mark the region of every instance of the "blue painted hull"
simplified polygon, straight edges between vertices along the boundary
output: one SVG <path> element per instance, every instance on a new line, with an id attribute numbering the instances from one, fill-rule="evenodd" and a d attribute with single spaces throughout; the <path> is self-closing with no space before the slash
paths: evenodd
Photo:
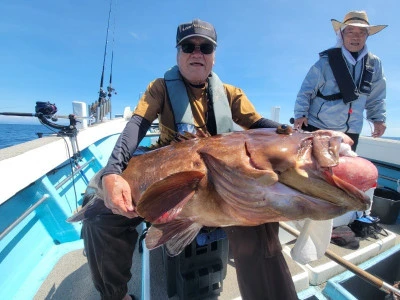
<path id="1" fill-rule="evenodd" d="M 106 163 L 119 135 L 115 134 L 104 138 L 80 151 L 82 158 L 79 162 L 80 169 L 76 170 L 72 178 L 71 161 L 66 161 L 19 192 L 0 206 L 0 232 L 3 232 L 25 212 L 44 196 L 49 196 L 45 201 L 29 214 L 0 240 L 0 291 L 0 299 L 31 299 L 60 257 L 71 250 L 82 248 L 80 237 L 81 223 L 67 223 L 66 220 L 82 202 L 82 196 L 85 191 L 88 182 Z M 142 145 L 150 145 L 151 137 L 147 137 L 142 141 Z M 45 164 L 46 158 L 42 158 Z"/>

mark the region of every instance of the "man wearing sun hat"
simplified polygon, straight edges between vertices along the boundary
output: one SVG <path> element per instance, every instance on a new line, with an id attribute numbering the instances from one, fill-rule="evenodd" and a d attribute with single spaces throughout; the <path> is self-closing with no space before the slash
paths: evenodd
<path id="1" fill-rule="evenodd" d="M 166 71 L 162 78 L 157 78 L 149 84 L 115 146 L 106 166 L 96 178 L 100 178 L 104 192 L 103 201 L 98 202 L 101 207 L 101 212 L 87 217 L 83 222 L 82 235 L 89 266 L 94 284 L 103 299 L 128 300 L 136 298 L 128 293 L 128 283 L 131 277 L 132 257 L 138 237 L 135 228 L 144 220 L 138 216 L 131 200 L 133 195 L 137 195 L 139 191 L 131 191 L 129 185 L 120 175 L 127 165 L 130 158 L 138 153 L 136 149 L 155 119 L 159 120 L 160 137 L 155 147 L 165 146 L 175 139 L 177 133 L 202 131 L 211 135 L 233 131 L 233 121 L 243 129 L 258 128 L 277 128 L 279 123 L 261 117 L 243 91 L 239 88 L 222 82 L 212 70 L 214 64 L 217 36 L 214 26 L 207 22 L 197 19 L 178 26 L 176 35 L 177 65 Z M 288 300 L 297 299 L 294 284 L 283 254 L 278 234 L 280 225 L 275 222 L 252 227 L 231 227 L 226 229 L 230 245 L 234 258 L 240 291 L 243 299 L 252 300 L 264 299 L 273 300 L 284 299 Z M 85 195 L 84 204 L 90 199 Z M 200 291 L 190 291 L 195 294 Z"/>
<path id="2" fill-rule="evenodd" d="M 306 76 L 298 93 L 294 109 L 294 127 L 310 131 L 321 129 L 330 129 L 344 132 L 350 136 L 354 142 L 352 148 L 355 152 L 363 124 L 363 114 L 366 109 L 366 119 L 373 123 L 374 128 L 372 133 L 372 137 L 379 137 L 384 134 L 386 127 L 386 106 L 385 102 L 386 94 L 386 80 L 384 76 L 381 61 L 377 56 L 368 51 L 366 43 L 367 38 L 379 32 L 388 25 L 370 25 L 366 11 L 351 11 L 344 16 L 343 22 L 333 19 L 331 21 L 338 40 L 336 46 L 320 53 L 320 58 L 311 68 Z"/>

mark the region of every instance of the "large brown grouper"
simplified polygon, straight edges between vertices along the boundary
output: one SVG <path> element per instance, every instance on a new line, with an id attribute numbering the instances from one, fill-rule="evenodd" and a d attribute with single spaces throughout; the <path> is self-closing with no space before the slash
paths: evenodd
<path id="1" fill-rule="evenodd" d="M 150 250 L 166 243 L 170 255 L 176 255 L 195 238 L 202 227 L 252 226 L 269 222 L 306 219 L 321 220 L 331 219 L 352 210 L 364 210 L 370 205 L 370 199 L 364 192 L 376 185 L 378 173 L 374 165 L 361 157 L 343 156 L 344 148 L 349 154 L 356 155 L 349 148 L 353 141 L 346 135 L 339 132 L 321 130 L 314 132 L 291 132 L 288 127 L 284 134 L 278 134 L 276 129 L 256 129 L 182 141 L 132 158 L 121 176 L 129 183 L 132 193 L 132 200 L 139 215 L 152 224 L 146 235 L 146 245 Z M 99 213 L 96 204 L 102 197 L 101 179 L 95 177 L 91 183 L 97 195 L 79 212 L 67 220 L 71 222 L 79 221 Z"/>

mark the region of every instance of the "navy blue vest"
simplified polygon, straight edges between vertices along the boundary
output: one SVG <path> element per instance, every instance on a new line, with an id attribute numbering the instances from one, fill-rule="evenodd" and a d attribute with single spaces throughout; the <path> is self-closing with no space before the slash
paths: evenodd
<path id="1" fill-rule="evenodd" d="M 347 103 L 355 100 L 359 98 L 359 93 L 369 95 L 371 91 L 373 71 L 374 71 L 374 60 L 370 58 L 370 52 L 365 56 L 363 60 L 364 64 L 362 74 L 362 76 L 359 87 L 358 89 L 347 67 L 344 56 L 343 57 L 341 48 L 331 48 L 320 53 L 320 56 L 328 55 L 329 63 L 336 81 L 339 87 L 340 93 L 329 95 L 323 95 L 318 89 L 317 96 L 325 100 L 330 100 L 328 101 L 343 99 L 343 103 Z"/>

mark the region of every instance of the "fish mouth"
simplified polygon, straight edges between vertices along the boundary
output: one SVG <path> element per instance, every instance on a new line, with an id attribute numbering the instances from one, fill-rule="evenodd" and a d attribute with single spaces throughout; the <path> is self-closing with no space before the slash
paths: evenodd
<path id="1" fill-rule="evenodd" d="M 370 203 L 370 198 L 364 193 L 371 188 L 375 188 L 376 186 L 378 174 L 376 167 L 369 161 L 360 157 L 340 156 L 338 165 L 333 167 L 328 168 L 324 171 L 321 172 L 324 179 L 344 191 L 350 196 L 358 200 L 363 204 L 368 206 Z"/>
<path id="2" fill-rule="evenodd" d="M 376 187 L 377 177 L 378 176 L 376 167 L 369 161 L 360 157 L 340 156 L 338 164 L 336 166 L 328 167 L 320 167 L 316 177 L 321 179 L 314 179 L 317 180 L 321 180 L 329 184 L 330 186 L 323 187 L 326 189 L 325 193 L 320 193 L 317 188 L 312 194 L 314 196 L 338 206 L 347 207 L 348 210 L 355 210 L 362 211 L 367 209 L 371 205 L 371 200 L 365 192 L 371 188 Z M 315 181 L 312 180 L 311 184 L 314 185 Z"/>
<path id="3" fill-rule="evenodd" d="M 330 168 L 324 168 L 324 171 L 319 173 L 320 174 L 314 172 L 306 174 L 302 172 L 298 173 L 298 170 L 292 170 L 279 174 L 279 182 L 313 198 L 314 205 L 320 204 L 321 207 L 327 207 L 328 203 L 330 211 L 325 214 L 339 215 L 351 210 L 366 210 L 370 203 L 370 199 L 365 193 L 346 181 L 332 174 Z"/>
<path id="4" fill-rule="evenodd" d="M 374 164 L 366 159 L 359 157 L 356 153 L 352 151 L 351 146 L 353 142 L 347 135 L 321 131 L 321 134 L 313 137 L 313 148 L 312 155 L 316 164 L 320 176 L 327 182 L 345 192 L 351 198 L 355 200 L 355 208 L 364 209 L 364 207 L 370 205 L 370 198 L 364 193 L 371 188 L 376 187 L 378 172 Z M 345 204 L 340 202 L 338 203 Z"/>

